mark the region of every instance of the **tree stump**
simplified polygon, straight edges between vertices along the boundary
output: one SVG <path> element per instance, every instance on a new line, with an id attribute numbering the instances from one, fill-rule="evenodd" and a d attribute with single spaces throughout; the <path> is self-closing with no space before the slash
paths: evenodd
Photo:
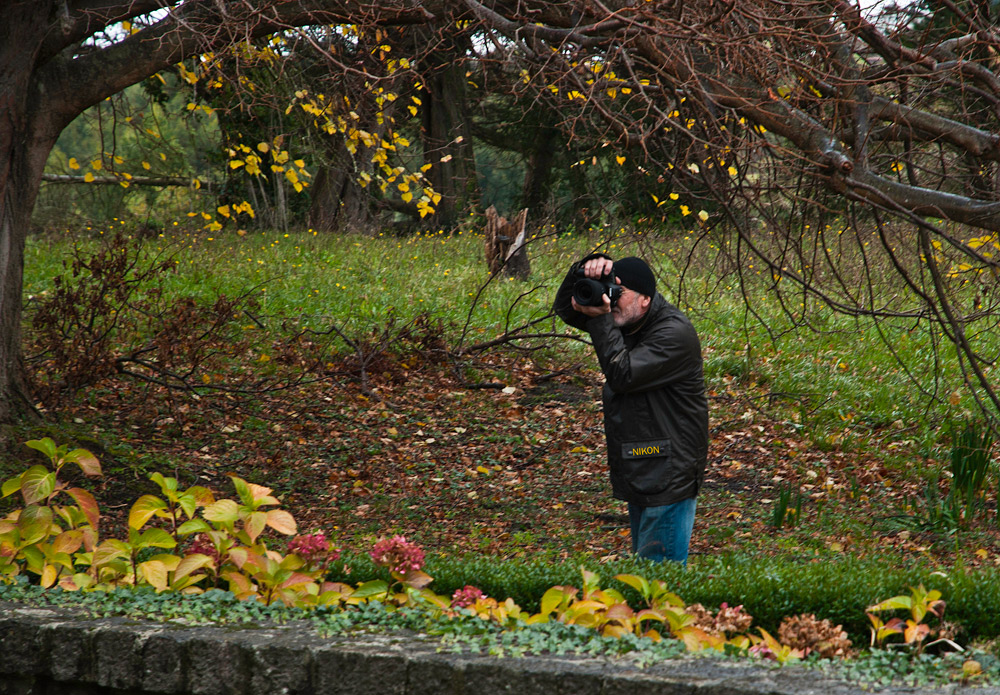
<path id="1" fill-rule="evenodd" d="M 491 273 L 496 274 L 502 272 L 509 277 L 525 280 L 530 276 L 530 265 L 526 244 L 526 232 L 527 208 L 523 209 L 511 222 L 498 214 L 494 206 L 490 206 L 486 211 L 485 244 L 485 255 Z"/>

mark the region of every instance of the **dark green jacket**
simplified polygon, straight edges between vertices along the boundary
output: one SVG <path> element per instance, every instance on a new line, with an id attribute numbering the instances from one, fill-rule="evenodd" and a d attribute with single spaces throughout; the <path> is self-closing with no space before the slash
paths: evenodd
<path id="1" fill-rule="evenodd" d="M 556 294 L 554 310 L 566 323 L 589 333 L 606 380 L 603 390 L 603 409 L 611 483 L 615 497 L 641 506 L 660 506 L 696 496 L 704 479 L 708 445 L 708 408 L 703 376 L 701 347 L 696 331 L 685 315 L 657 292 L 645 317 L 636 325 L 622 329 L 615 327 L 610 314 L 589 318 L 571 307 L 572 288 L 575 280 L 571 270 Z"/>

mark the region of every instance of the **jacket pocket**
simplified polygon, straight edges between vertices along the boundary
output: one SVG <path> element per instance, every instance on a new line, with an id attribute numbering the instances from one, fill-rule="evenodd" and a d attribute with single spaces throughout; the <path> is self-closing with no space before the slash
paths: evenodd
<path id="1" fill-rule="evenodd" d="M 622 472 L 628 484 L 636 493 L 644 495 L 656 495 L 667 489 L 673 478 L 671 467 L 672 449 L 670 440 L 662 439 L 622 443 L 621 448 Z"/>

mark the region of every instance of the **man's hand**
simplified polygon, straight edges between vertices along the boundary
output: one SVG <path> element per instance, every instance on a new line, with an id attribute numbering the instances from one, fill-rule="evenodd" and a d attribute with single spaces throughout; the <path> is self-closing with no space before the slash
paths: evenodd
<path id="1" fill-rule="evenodd" d="M 583 267 L 584 273 L 586 277 L 594 279 L 599 279 L 610 273 L 613 267 L 613 262 L 610 258 L 599 257 L 588 260 Z"/>
<path id="2" fill-rule="evenodd" d="M 602 297 L 603 303 L 599 306 L 586 306 L 578 304 L 574 297 L 571 301 L 573 309 L 589 317 L 595 317 L 604 314 L 610 313 L 611 309 L 611 305 L 609 297 L 605 293 Z"/>

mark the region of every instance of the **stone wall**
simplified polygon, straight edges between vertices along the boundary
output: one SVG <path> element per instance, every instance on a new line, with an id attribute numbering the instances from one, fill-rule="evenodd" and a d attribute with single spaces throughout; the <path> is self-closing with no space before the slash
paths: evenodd
<path id="1" fill-rule="evenodd" d="M 744 661 L 689 657 L 639 669 L 626 658 L 544 657 L 507 658 L 441 653 L 434 638 L 403 632 L 322 637 L 306 622 L 260 627 L 197 626 L 116 618 L 89 619 L 78 610 L 30 607 L 0 602 L 0 695 L 74 695 L 163 693 L 201 695 L 584 695 L 810 695 L 861 695 L 865 689 L 822 677 L 818 672 L 795 667 L 769 668 Z M 976 695 L 1000 695 L 1000 689 L 976 689 Z"/>

